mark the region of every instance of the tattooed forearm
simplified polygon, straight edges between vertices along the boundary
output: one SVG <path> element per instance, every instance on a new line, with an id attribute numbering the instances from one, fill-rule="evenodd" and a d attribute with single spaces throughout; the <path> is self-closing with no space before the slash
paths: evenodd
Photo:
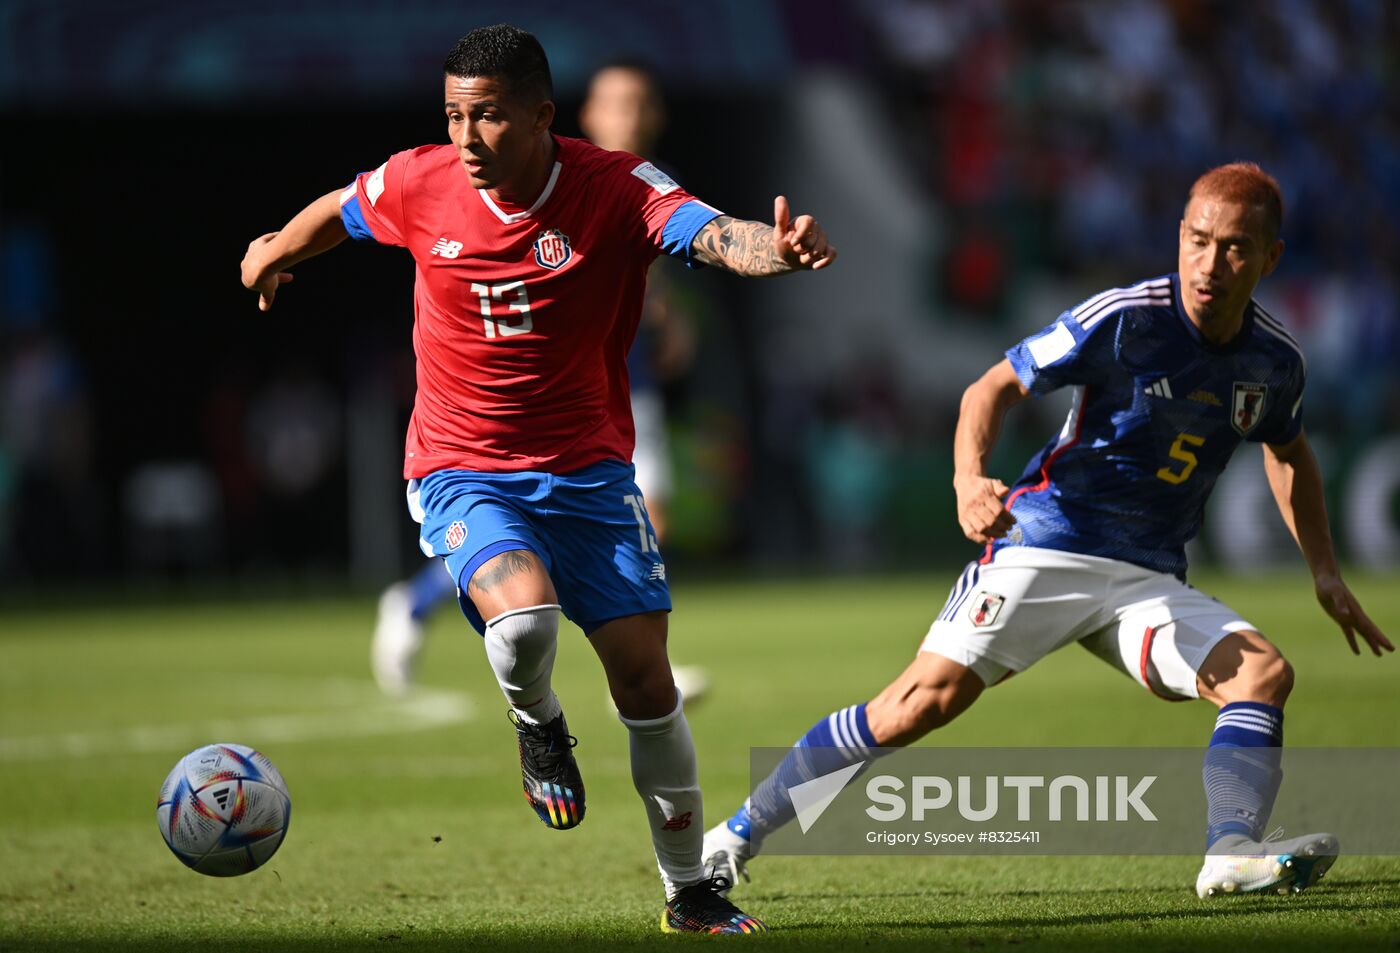
<path id="1" fill-rule="evenodd" d="M 511 550 L 491 559 L 474 574 L 469 583 L 469 589 L 484 594 L 488 594 L 507 579 L 515 575 L 531 571 L 537 558 L 527 551 L 521 550 Z"/>
<path id="2" fill-rule="evenodd" d="M 773 226 L 754 221 L 736 219 L 729 216 L 720 216 L 708 223 L 695 237 L 692 247 L 696 259 L 708 265 L 724 268 L 740 275 L 758 277 L 787 273 L 795 269 L 778 254 L 773 242 L 774 234 Z"/>

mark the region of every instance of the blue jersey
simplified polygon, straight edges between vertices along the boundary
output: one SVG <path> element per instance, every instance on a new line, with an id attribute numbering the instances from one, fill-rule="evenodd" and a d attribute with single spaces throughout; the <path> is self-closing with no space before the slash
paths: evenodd
<path id="1" fill-rule="evenodd" d="M 1185 543 L 1198 533 L 1210 491 L 1241 441 L 1283 444 L 1300 433 L 1305 364 L 1297 342 L 1253 300 L 1246 310 L 1241 332 L 1223 347 L 1209 344 L 1187 317 L 1181 302 L 1178 278 L 1175 274 L 1104 292 L 1063 313 L 1053 325 L 1013 346 L 1006 354 L 1022 383 L 1037 397 L 1063 387 L 1073 387 L 1072 406 L 1063 429 L 1031 460 L 1006 500 L 1018 523 L 988 550 L 1017 545 L 1042 547 L 1122 560 L 1185 578 Z"/>

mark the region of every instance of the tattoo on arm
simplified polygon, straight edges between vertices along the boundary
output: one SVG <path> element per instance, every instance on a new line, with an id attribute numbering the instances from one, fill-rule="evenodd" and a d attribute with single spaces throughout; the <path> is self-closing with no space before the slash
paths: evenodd
<path id="1" fill-rule="evenodd" d="M 486 594 L 512 576 L 529 572 L 534 568 L 536 557 L 524 550 L 510 550 L 488 561 L 473 577 L 469 583 L 469 589 Z"/>
<path id="2" fill-rule="evenodd" d="M 705 264 L 723 268 L 740 275 L 758 277 L 787 273 L 795 269 L 779 256 L 773 244 L 773 226 L 754 221 L 736 219 L 729 216 L 719 216 L 707 224 L 695 237 L 692 247 L 695 258 Z"/>

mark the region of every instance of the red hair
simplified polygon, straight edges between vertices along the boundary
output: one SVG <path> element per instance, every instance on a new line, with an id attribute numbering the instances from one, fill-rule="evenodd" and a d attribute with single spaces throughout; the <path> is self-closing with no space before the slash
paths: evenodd
<path id="1" fill-rule="evenodd" d="M 1263 212 L 1265 227 L 1270 241 L 1275 240 L 1281 230 L 1283 217 L 1283 200 L 1278 182 L 1256 163 L 1240 161 L 1218 166 L 1201 175 L 1192 186 L 1188 196 L 1188 203 L 1198 197 L 1208 196 L 1222 200 L 1259 208 Z"/>

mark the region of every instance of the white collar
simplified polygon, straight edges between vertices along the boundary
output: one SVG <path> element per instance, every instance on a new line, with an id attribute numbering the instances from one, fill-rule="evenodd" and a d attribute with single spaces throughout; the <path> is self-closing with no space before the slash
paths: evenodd
<path id="1" fill-rule="evenodd" d="M 531 217 L 549 198 L 556 184 L 562 167 L 560 161 L 555 161 L 548 181 L 543 191 L 530 208 L 524 211 L 511 214 L 505 213 L 494 201 L 491 197 L 488 189 L 480 189 L 476 190 L 486 205 L 503 224 L 513 224 Z"/>

